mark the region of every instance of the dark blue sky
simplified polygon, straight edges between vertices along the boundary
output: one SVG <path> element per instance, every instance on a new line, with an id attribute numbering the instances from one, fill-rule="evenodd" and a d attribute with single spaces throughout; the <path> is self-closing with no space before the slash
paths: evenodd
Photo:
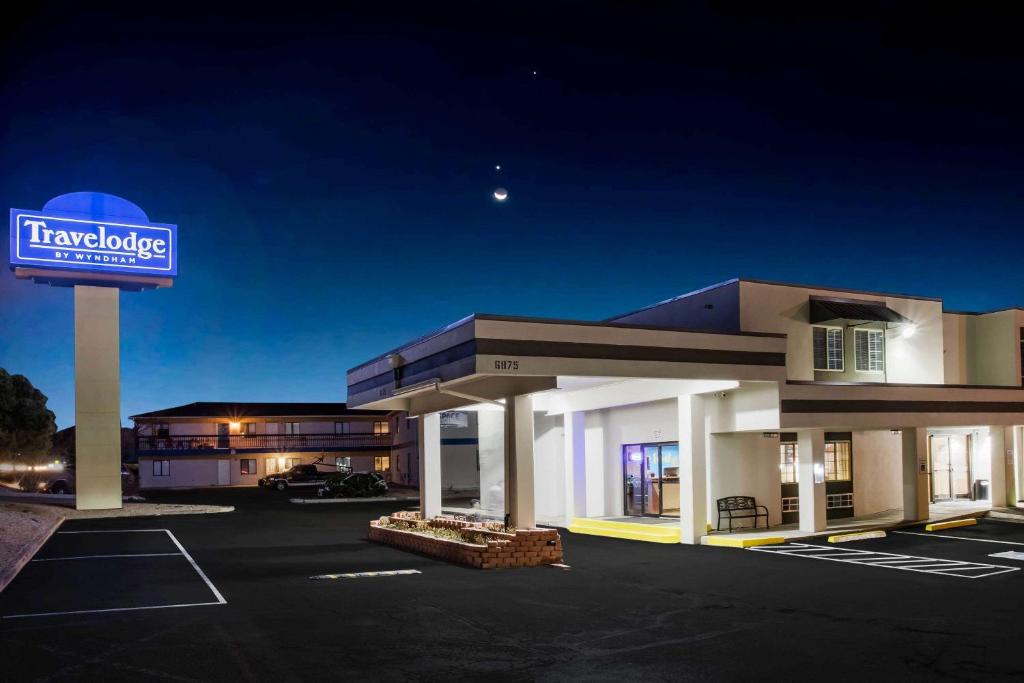
<path id="1" fill-rule="evenodd" d="M 329 9 L 277 4 L 274 12 L 175 3 L 162 17 L 142 3 L 105 11 L 41 3 L 5 21 L 0 88 L 0 195 L 10 207 L 37 208 L 56 194 L 80 190 L 106 191 L 135 201 L 156 221 L 180 224 L 180 278 L 171 290 L 122 294 L 122 402 L 124 415 L 199 400 L 342 400 L 349 366 L 473 311 L 600 319 L 735 275 L 943 296 L 949 308 L 977 310 L 1024 304 L 1021 225 L 1024 100 L 1019 16 L 949 14 L 930 6 L 861 3 L 848 17 L 793 10 L 783 15 L 655 4 L 641 13 L 630 3 L 372 3 Z M 61 427 L 73 423 L 72 291 L 17 282 L 10 273 L 0 276 L 0 368 L 27 375 L 48 397 Z M 509 202 L 498 206 L 490 194 L 498 185 L 509 188 Z"/>

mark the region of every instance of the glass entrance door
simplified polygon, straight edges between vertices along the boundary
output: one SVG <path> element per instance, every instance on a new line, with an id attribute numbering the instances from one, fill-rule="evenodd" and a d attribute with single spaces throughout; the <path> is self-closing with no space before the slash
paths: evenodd
<path id="1" fill-rule="evenodd" d="M 947 500 L 970 497 L 970 437 L 966 435 L 933 435 L 929 437 L 932 475 L 932 492 L 934 500 Z"/>
<path id="2" fill-rule="evenodd" d="M 665 444 L 632 444 L 623 446 L 624 498 L 624 514 L 631 516 L 678 516 L 680 511 L 679 466 L 678 443 Z"/>

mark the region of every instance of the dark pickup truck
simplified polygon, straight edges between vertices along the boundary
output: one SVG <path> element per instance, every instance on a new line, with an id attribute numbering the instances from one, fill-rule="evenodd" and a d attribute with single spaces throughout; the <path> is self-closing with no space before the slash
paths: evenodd
<path id="1" fill-rule="evenodd" d="M 275 489 L 279 491 L 283 491 L 291 487 L 318 487 L 324 484 L 330 474 L 337 473 L 337 469 L 326 465 L 306 464 L 299 464 L 286 471 L 268 475 L 258 480 L 258 486 Z"/>

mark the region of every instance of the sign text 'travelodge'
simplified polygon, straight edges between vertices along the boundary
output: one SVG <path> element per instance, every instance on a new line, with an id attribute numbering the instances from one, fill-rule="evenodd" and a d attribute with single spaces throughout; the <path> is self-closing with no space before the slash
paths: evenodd
<path id="1" fill-rule="evenodd" d="M 139 224 L 81 219 L 16 210 L 11 210 L 11 265 L 145 275 L 163 275 L 171 277 L 177 275 L 177 263 L 175 225 L 145 223 Z"/>

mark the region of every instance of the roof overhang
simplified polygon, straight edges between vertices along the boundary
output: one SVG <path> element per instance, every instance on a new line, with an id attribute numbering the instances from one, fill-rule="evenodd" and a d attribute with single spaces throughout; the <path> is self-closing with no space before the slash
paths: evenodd
<path id="1" fill-rule="evenodd" d="M 348 405 L 359 408 L 404 410 L 414 415 L 457 408 L 479 401 L 497 401 L 513 395 L 533 394 L 559 388 L 559 377 L 745 381 L 785 381 L 785 335 L 735 334 L 655 328 L 620 324 L 517 318 L 475 315 L 348 371 Z"/>
<path id="2" fill-rule="evenodd" d="M 862 322 L 880 322 L 900 324 L 912 323 L 909 319 L 888 307 L 885 302 L 831 297 L 810 296 L 809 300 L 810 308 L 810 322 L 814 324 L 839 320 L 848 320 Z"/>

